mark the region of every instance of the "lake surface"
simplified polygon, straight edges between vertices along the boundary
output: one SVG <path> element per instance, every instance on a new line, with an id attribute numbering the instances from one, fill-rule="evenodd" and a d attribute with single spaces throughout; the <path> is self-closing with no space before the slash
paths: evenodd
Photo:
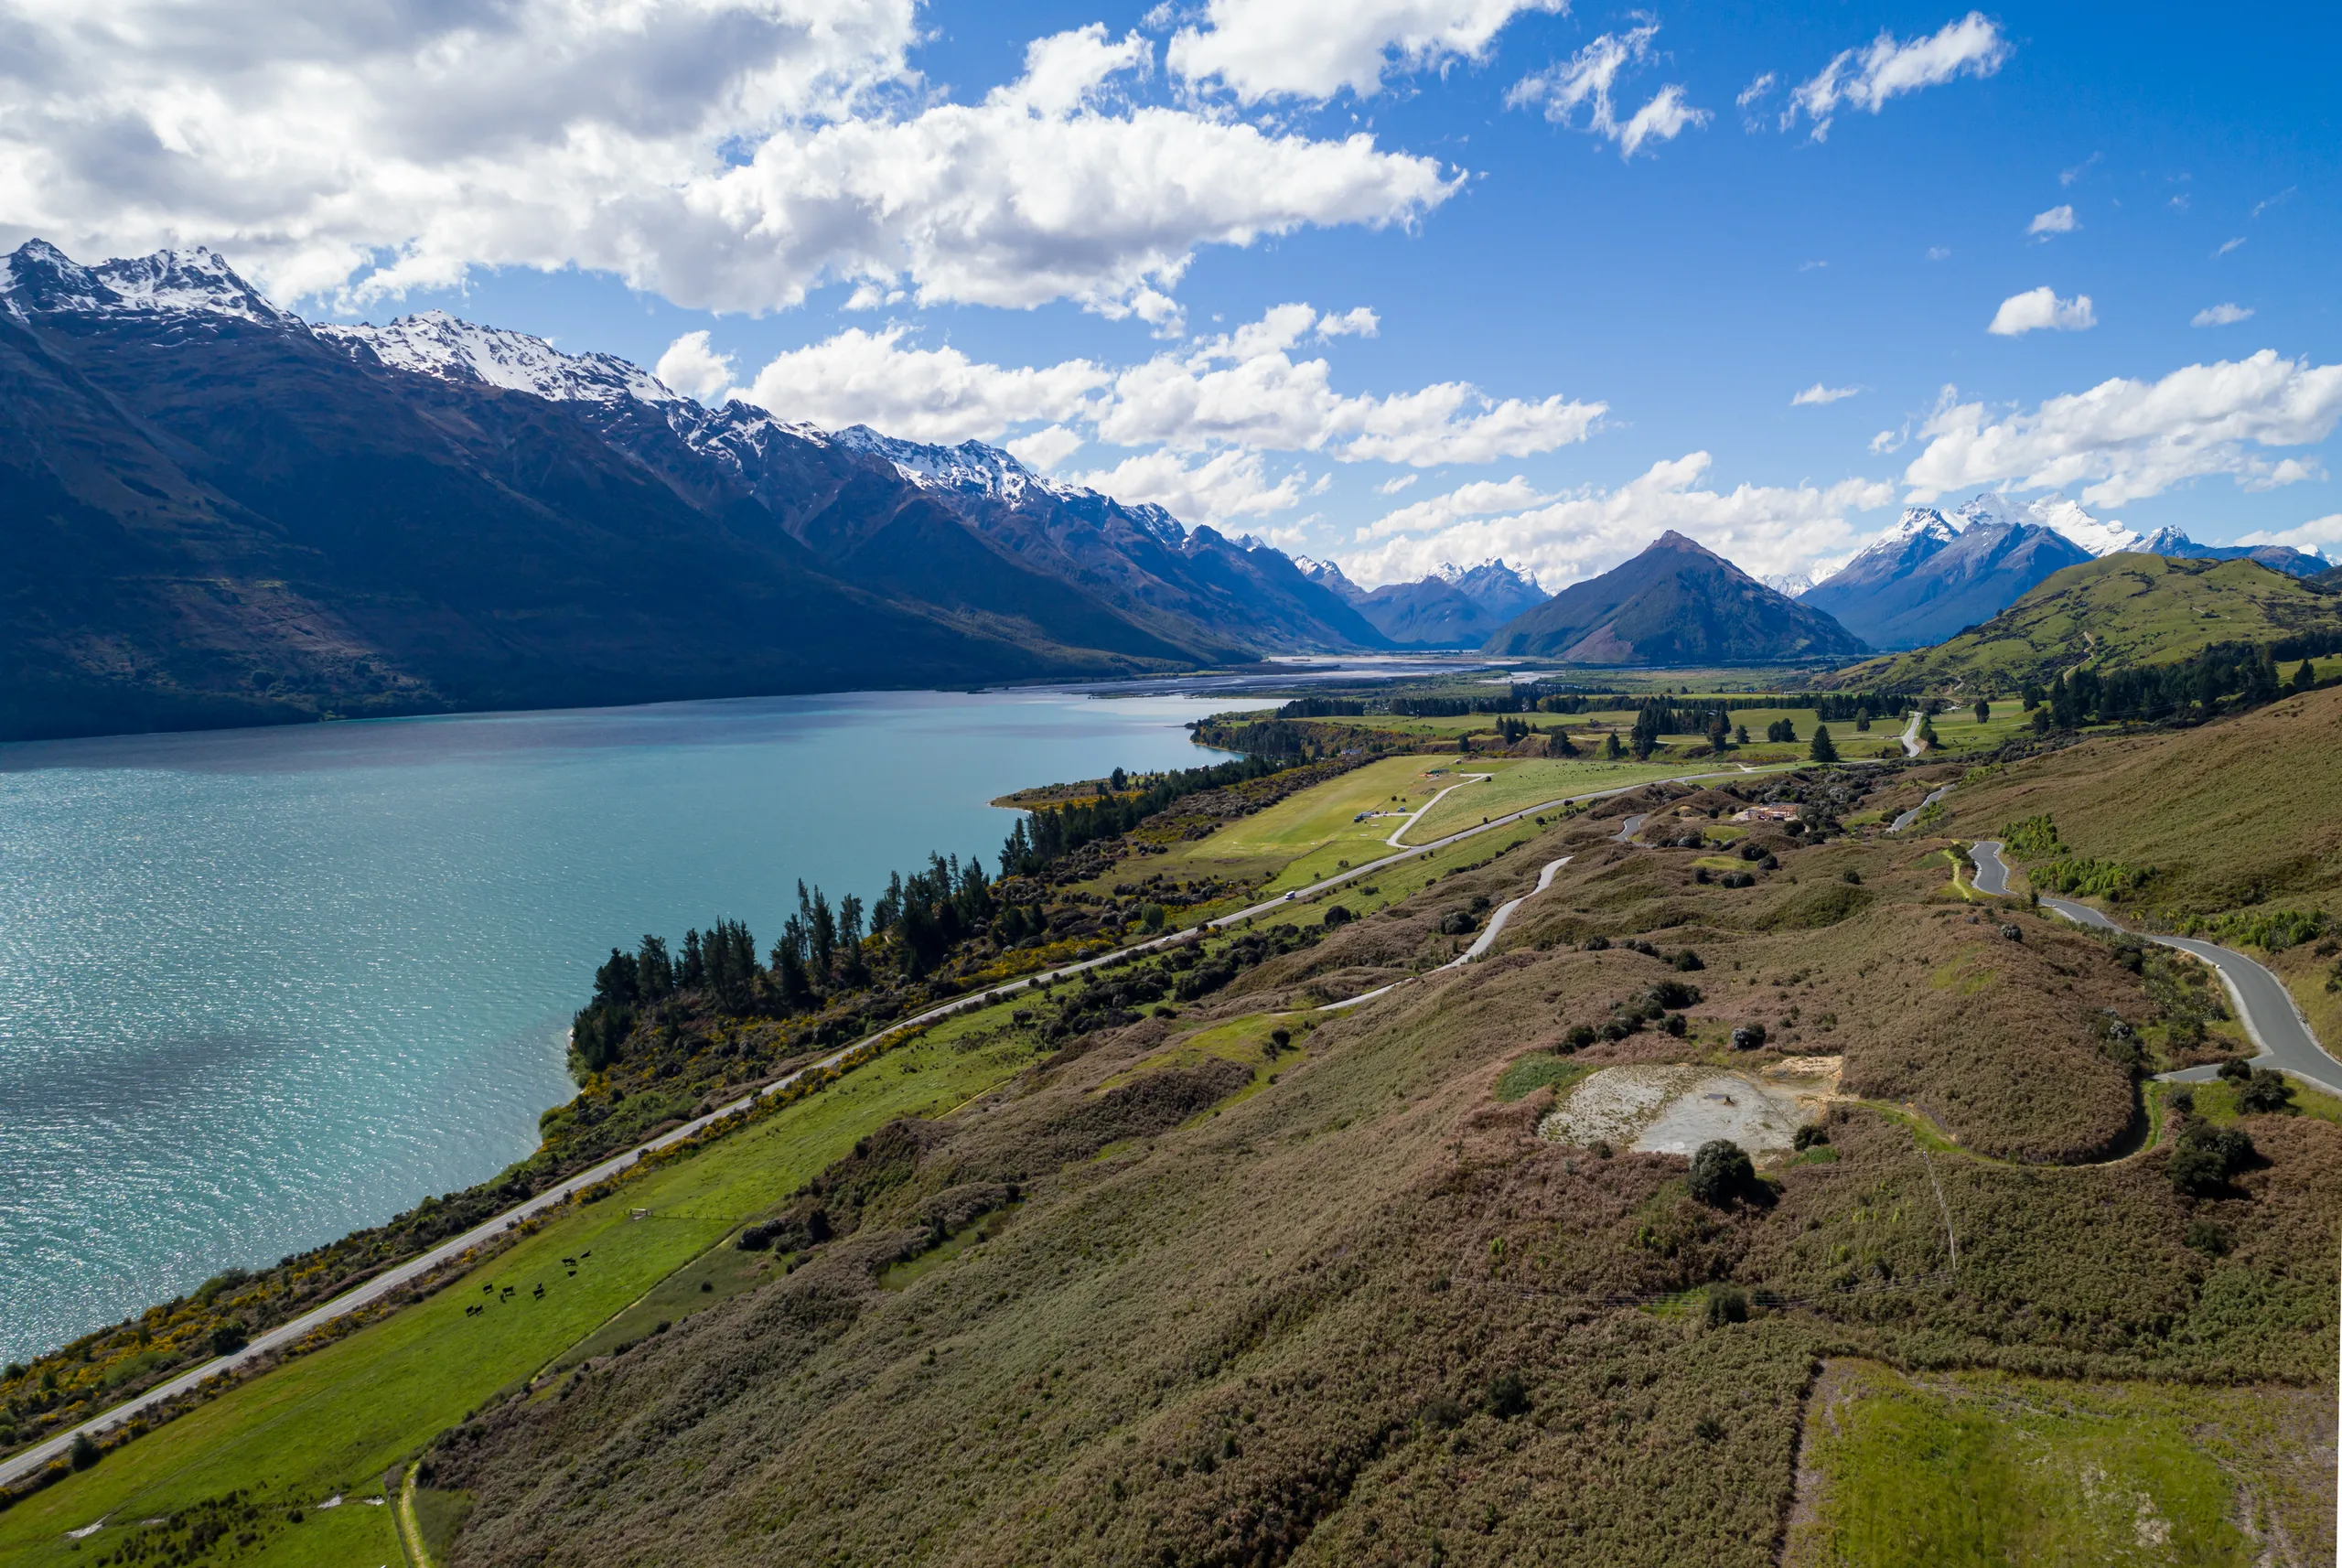
<path id="1" fill-rule="evenodd" d="M 738 917 L 768 946 L 802 879 L 867 899 L 932 850 L 996 861 L 1013 816 L 986 802 L 1024 785 L 1213 761 L 1181 727 L 1222 703 L 1166 696 L 1112 701 L 1029 692 L 844 694 L 0 746 L 0 1358 L 18 1358 L 183 1292 L 225 1266 L 275 1260 L 482 1178 L 533 1150 L 538 1112 L 568 1098 L 564 1030 L 609 947 Z"/>

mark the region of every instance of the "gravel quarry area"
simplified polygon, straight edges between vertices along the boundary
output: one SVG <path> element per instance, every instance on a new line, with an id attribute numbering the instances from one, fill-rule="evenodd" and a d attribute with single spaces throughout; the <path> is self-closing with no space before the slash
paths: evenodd
<path id="1" fill-rule="evenodd" d="M 1541 1136 L 1583 1148 L 1600 1142 L 1638 1151 L 1691 1155 L 1705 1141 L 1726 1138 L 1754 1155 L 1789 1152 L 1798 1128 L 1816 1121 L 1837 1090 L 1842 1058 L 1790 1058 L 1756 1071 L 1723 1070 L 1697 1064 L 1638 1064 L 1603 1069 L 1580 1082 L 1540 1124 Z"/>

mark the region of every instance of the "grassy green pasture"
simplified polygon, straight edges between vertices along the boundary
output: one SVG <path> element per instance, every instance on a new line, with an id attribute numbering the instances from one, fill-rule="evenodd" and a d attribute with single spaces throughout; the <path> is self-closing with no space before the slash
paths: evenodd
<path id="1" fill-rule="evenodd" d="M 1993 1564 L 2250 1563 L 2261 1560 L 2262 1543 L 2239 1526 L 2248 1520 L 2265 1535 L 2307 1504 L 2283 1455 L 2309 1406 L 2300 1391 L 2141 1384 L 2086 1384 L 1972 1373 L 1910 1380 L 1875 1364 L 1836 1363 L 1810 1405 L 1806 1460 L 1821 1483 L 1792 1524 L 1788 1563 L 1863 1568 L 1926 1563 L 1937 1568 Z"/>
<path id="2" fill-rule="evenodd" d="M 1615 763 L 1585 760 L 1492 758 L 1457 765 L 1449 776 L 1452 780 L 1472 773 L 1488 773 L 1493 777 L 1456 789 L 1409 830 L 1406 842 L 1416 844 L 1477 824 L 1480 821 L 1570 796 L 1634 785 L 1682 773 L 1694 765 Z"/>
<path id="3" fill-rule="evenodd" d="M 962 1052 L 960 1037 L 995 1020 L 999 1009 L 952 1020 L 815 1095 L 590 1206 L 571 1210 L 435 1295 L 247 1384 L 108 1455 L 98 1465 L 0 1514 L 0 1563 L 75 1563 L 120 1542 L 119 1522 L 161 1516 L 242 1487 L 268 1498 L 275 1524 L 254 1560 L 274 1564 L 371 1564 L 399 1561 L 389 1509 L 349 1504 L 320 1515 L 313 1505 L 332 1495 L 379 1495 L 386 1469 L 499 1390 L 533 1375 L 640 1302 L 639 1318 L 672 1317 L 718 1298 L 688 1269 L 744 1219 L 771 1207 L 886 1120 L 950 1111 L 1031 1060 L 1015 1042 Z M 79 1551 L 64 1533 L 102 1519 L 110 1524 Z M 283 1523 L 295 1506 L 307 1514 L 301 1526 Z M 641 1331 L 625 1320 L 612 1340 Z M 651 1210 L 646 1221 L 628 1219 L 636 1207 Z M 770 1259 L 730 1251 L 731 1259 Z"/>
<path id="4" fill-rule="evenodd" d="M 1383 842 L 1399 826 L 1400 815 L 1384 815 L 1356 822 L 1359 812 L 1411 813 L 1445 787 L 1457 781 L 1455 759 L 1412 755 L 1376 761 L 1312 788 L 1251 816 L 1230 822 L 1209 836 L 1147 861 L 1147 869 L 1175 876 L 1203 872 L 1224 876 L 1269 877 L 1265 891 L 1276 892 L 1305 885 L 1339 870 L 1341 862 L 1361 864 L 1393 853 Z"/>

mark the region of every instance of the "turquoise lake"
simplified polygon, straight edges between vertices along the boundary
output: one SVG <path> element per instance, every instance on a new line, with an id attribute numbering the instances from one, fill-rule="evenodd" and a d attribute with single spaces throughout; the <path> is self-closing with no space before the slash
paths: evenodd
<path id="1" fill-rule="evenodd" d="M 801 879 L 867 898 L 932 850 L 995 863 L 1014 815 L 986 802 L 1024 785 L 1213 761 L 1181 727 L 1229 701 L 1032 692 L 861 693 L 0 746 L 0 1358 L 18 1358 L 183 1292 L 225 1266 L 275 1260 L 486 1176 L 533 1149 L 538 1112 L 569 1097 L 563 1032 L 610 946 L 737 917 L 768 944 Z"/>

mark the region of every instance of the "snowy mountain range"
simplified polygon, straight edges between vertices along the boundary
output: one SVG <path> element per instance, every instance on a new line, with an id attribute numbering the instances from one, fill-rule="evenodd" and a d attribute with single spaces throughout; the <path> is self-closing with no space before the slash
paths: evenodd
<path id="1" fill-rule="evenodd" d="M 315 327 L 269 304 L 209 251 L 176 251 L 86 267 L 34 241 L 0 261 L 0 737 L 261 723 L 346 714 L 553 705 L 1192 668 L 1276 652 L 1390 648 L 1368 619 L 1277 552 L 1037 475 L 996 447 L 920 446 L 860 428 L 828 433 L 737 402 L 710 411 L 616 356 L 565 353 L 539 338 L 428 311 L 381 325 Z"/>

